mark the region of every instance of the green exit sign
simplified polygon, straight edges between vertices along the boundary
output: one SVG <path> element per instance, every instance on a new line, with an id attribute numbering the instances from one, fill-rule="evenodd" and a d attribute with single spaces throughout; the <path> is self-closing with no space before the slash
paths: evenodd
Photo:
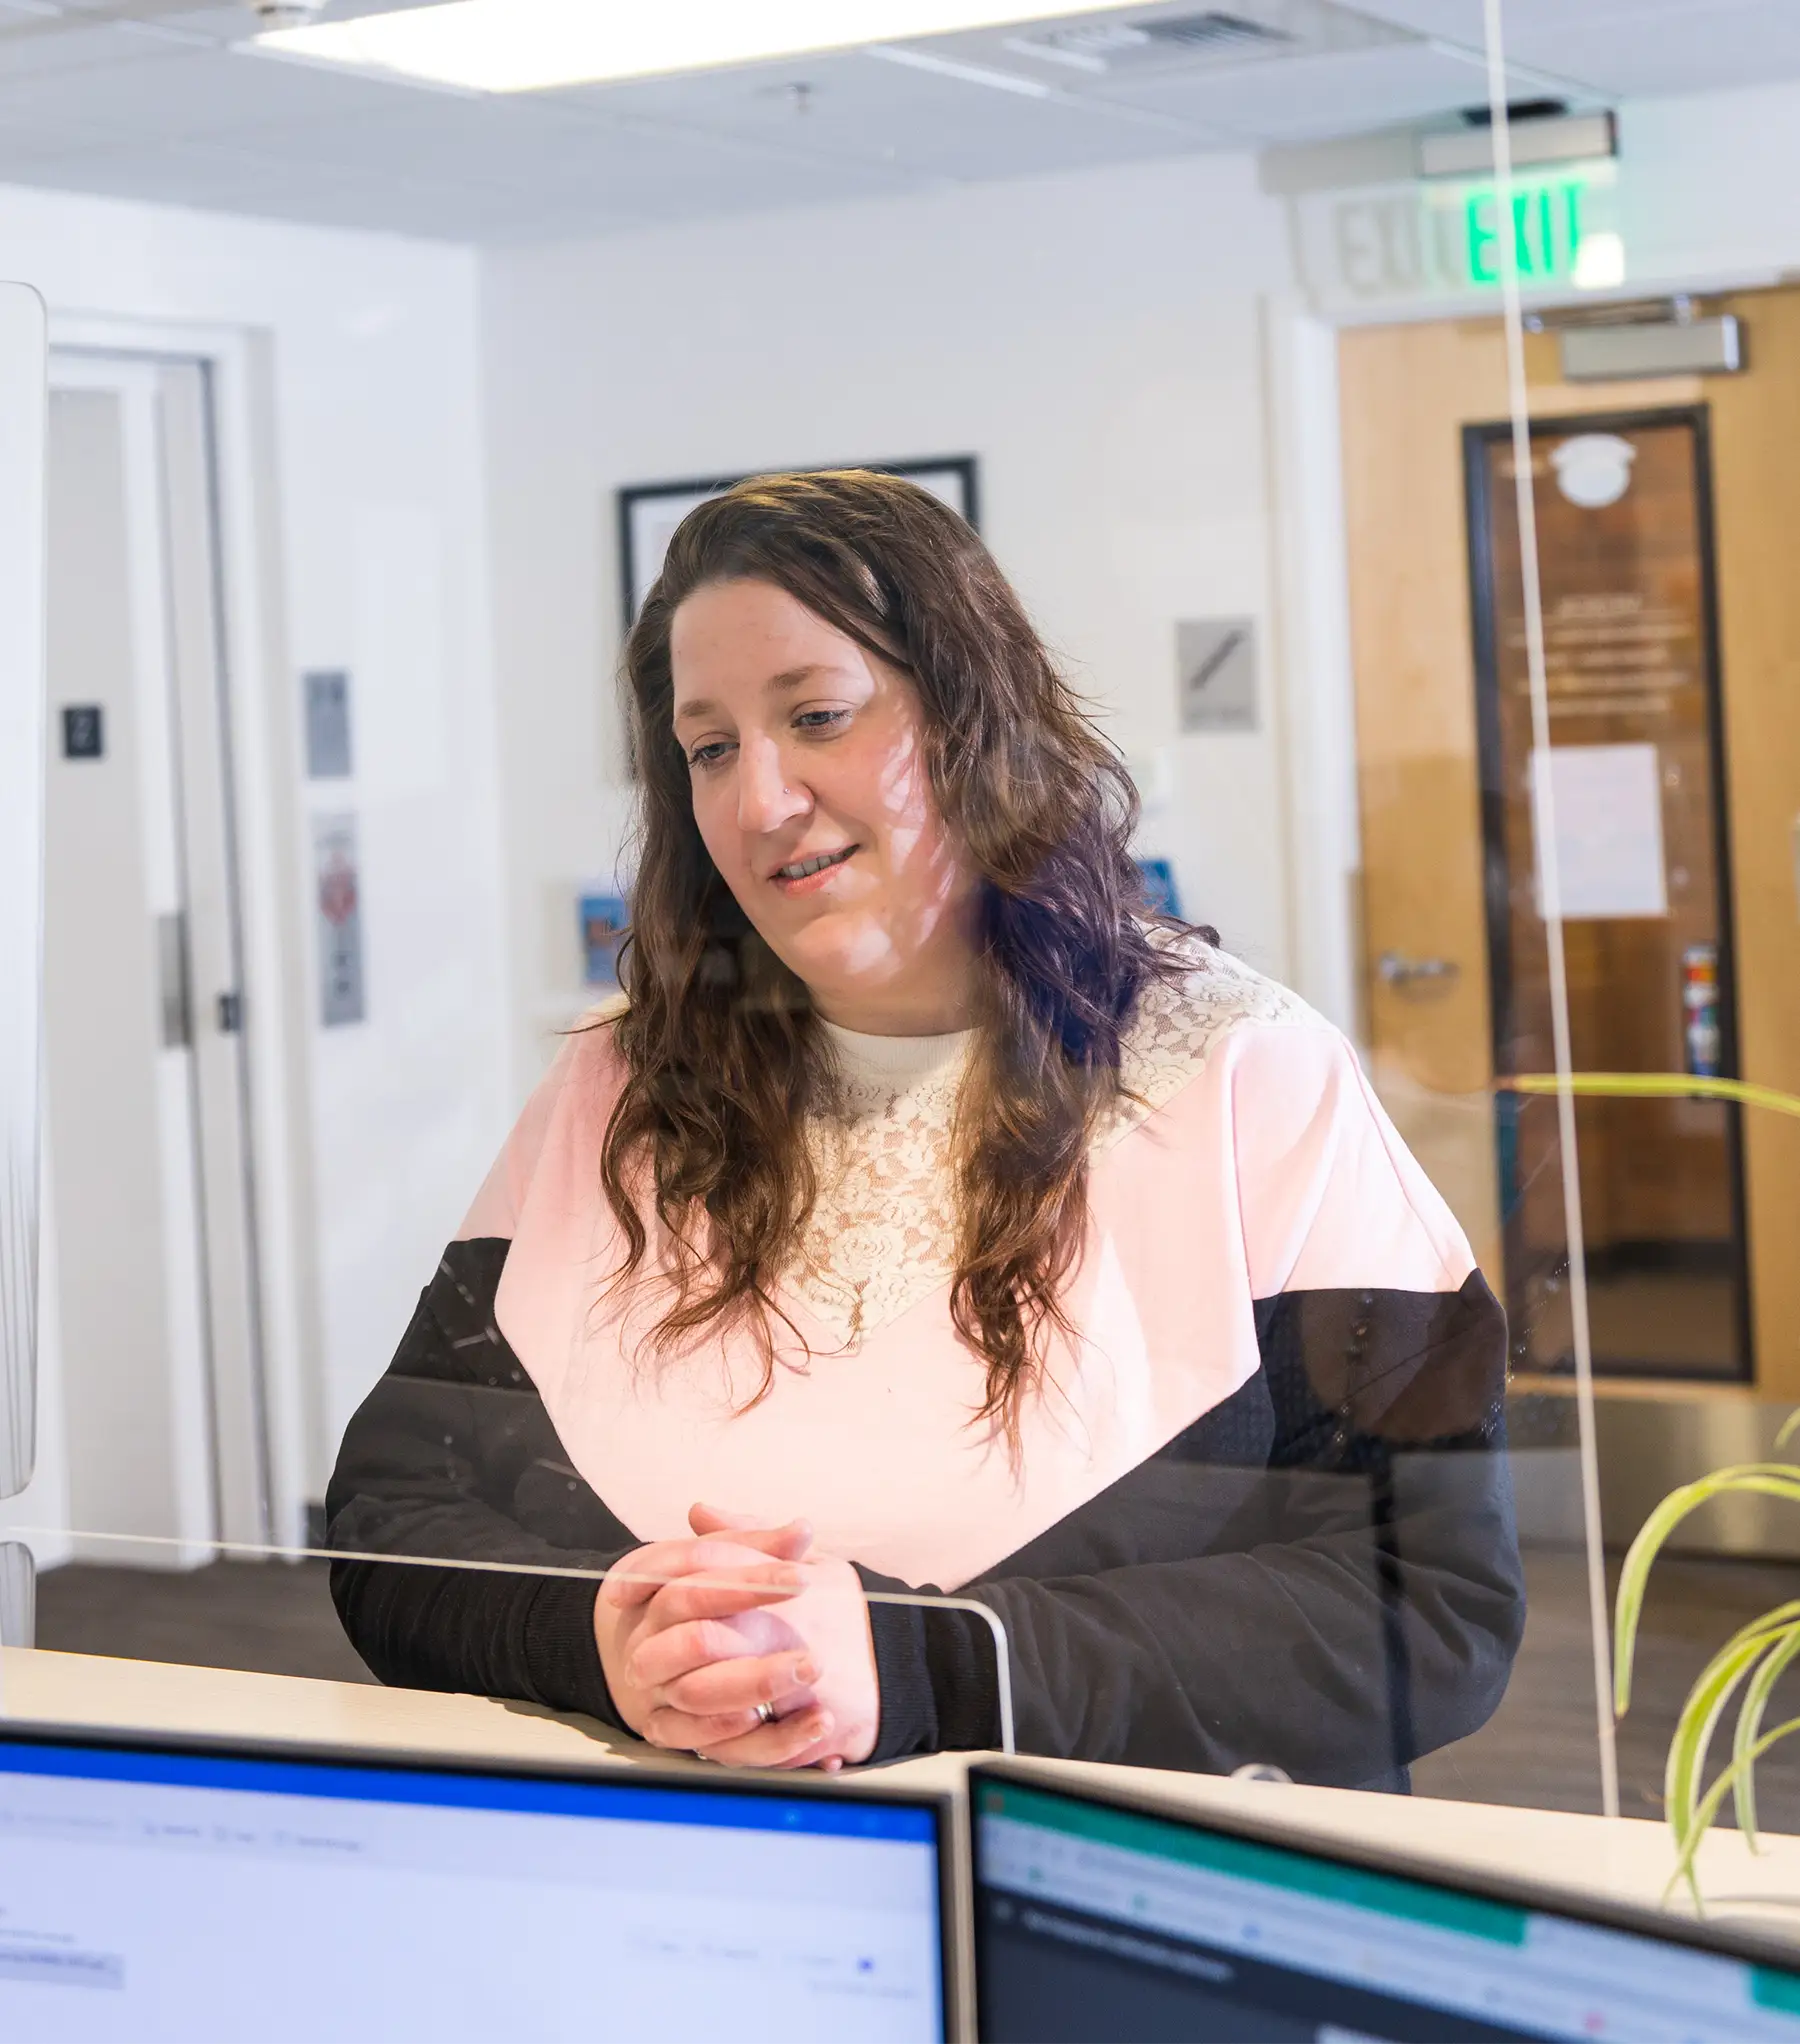
<path id="1" fill-rule="evenodd" d="M 1415 180 L 1375 187 L 1301 194 L 1293 203 L 1301 272 L 1315 303 L 1325 308 L 1478 304 L 1491 300 L 1502 284 L 1509 250 L 1525 293 L 1608 290 L 1626 282 L 1626 251 L 1619 225 L 1619 164 L 1606 160 L 1524 172 L 1514 179 L 1504 199 L 1493 178 Z"/>
<path id="2" fill-rule="evenodd" d="M 1462 195 L 1463 246 L 1468 283 L 1476 287 L 1501 286 L 1509 239 L 1521 288 L 1587 282 L 1581 273 L 1590 180 L 1578 174 L 1516 182 L 1505 197 L 1491 184 L 1468 187 Z"/>

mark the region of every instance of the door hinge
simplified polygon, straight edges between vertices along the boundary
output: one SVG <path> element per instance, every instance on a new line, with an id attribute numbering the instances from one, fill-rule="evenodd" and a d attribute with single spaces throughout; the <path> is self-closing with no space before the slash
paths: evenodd
<path id="1" fill-rule="evenodd" d="M 241 1033 L 243 1022 L 243 997 L 239 990 L 227 990 L 217 995 L 216 1008 L 217 1027 L 220 1033 L 230 1035 Z"/>

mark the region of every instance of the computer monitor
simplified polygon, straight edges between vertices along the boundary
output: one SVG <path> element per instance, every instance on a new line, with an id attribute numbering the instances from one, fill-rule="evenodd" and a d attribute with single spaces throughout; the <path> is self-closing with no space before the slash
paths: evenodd
<path id="1" fill-rule="evenodd" d="M 208 1743 L 29 1735 L 0 1731 L 0 2037 L 32 2040 L 277 2039 L 591 2039 L 874 2040 L 919 2044 L 945 2037 L 948 1804 L 863 1783 L 808 1787 L 729 1775 L 560 1770 Z"/>
<path id="2" fill-rule="evenodd" d="M 1227 1817 L 1175 1815 L 1139 1797 L 1054 1788 L 1013 1769 L 971 1771 L 977 2007 L 984 2044 L 1065 2044 L 1065 2040 L 1303 2041 L 1307 2044 L 1454 2044 L 1454 2040 L 1637 2040 L 1637 2044 L 1793 2044 L 1800 2039 L 1800 1960 L 1715 1929 L 1662 1919 L 1650 1911 L 1575 1903 L 1455 1873 L 1429 1873 L 1334 1844 L 1303 1844 Z"/>

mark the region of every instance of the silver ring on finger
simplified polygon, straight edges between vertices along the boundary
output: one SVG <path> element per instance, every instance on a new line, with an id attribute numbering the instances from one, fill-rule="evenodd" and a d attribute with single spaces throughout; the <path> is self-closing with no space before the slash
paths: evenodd
<path id="1" fill-rule="evenodd" d="M 755 1708 L 755 1714 L 760 1724 L 766 1726 L 777 1721 L 778 1715 L 772 1703 L 763 1700 Z"/>

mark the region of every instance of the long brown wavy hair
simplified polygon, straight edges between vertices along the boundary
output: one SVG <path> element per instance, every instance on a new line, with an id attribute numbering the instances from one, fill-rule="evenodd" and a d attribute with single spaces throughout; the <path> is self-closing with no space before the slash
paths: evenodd
<path id="1" fill-rule="evenodd" d="M 932 494 L 891 475 L 855 470 L 758 477 L 700 505 L 680 525 L 624 651 L 641 796 L 637 873 L 620 970 L 629 1005 L 611 1026 L 627 1073 L 603 1142 L 602 1185 L 627 1242 L 621 1280 L 644 1264 L 654 1216 L 673 1293 L 652 1339 L 665 1352 L 711 1321 L 750 1316 L 772 1381 L 774 1285 L 796 1250 L 816 1193 L 802 1120 L 833 1102 L 832 1062 L 803 985 L 759 938 L 707 854 L 693 815 L 688 764 L 673 732 L 672 619 L 700 586 L 744 578 L 773 584 L 911 680 L 922 709 L 929 788 L 978 880 L 976 1033 L 954 1123 L 957 1241 L 950 1309 L 956 1331 L 987 1371 L 977 1420 L 998 1421 L 1015 1440 L 1019 1402 L 1044 1365 L 1052 1335 L 1071 1333 L 1061 1296 L 1084 1241 L 1089 1136 L 1121 1092 L 1121 1045 L 1145 987 L 1190 969 L 1154 933 L 1128 846 L 1138 807 L 1129 775 L 1056 668 L 1013 590 L 972 528 Z"/>

